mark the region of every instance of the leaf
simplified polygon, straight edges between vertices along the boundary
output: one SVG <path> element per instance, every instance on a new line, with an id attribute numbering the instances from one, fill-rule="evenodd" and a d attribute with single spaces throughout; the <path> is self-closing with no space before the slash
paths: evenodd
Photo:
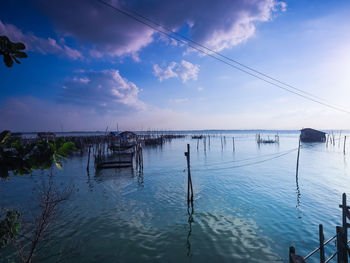
<path id="1" fill-rule="evenodd" d="M 27 54 L 24 52 L 18 51 L 13 54 L 18 58 L 27 58 Z"/>
<path id="2" fill-rule="evenodd" d="M 12 67 L 13 63 L 13 61 L 10 55 L 9 54 L 5 54 L 3 59 L 6 66 L 8 67 Z"/>
<path id="3" fill-rule="evenodd" d="M 15 43 L 14 42 L 14 47 L 18 50 L 24 50 L 25 49 L 25 45 L 23 43 L 19 42 Z"/>
<path id="4" fill-rule="evenodd" d="M 55 162 L 56 166 L 61 170 L 62 170 L 62 166 L 60 162 Z"/>
<path id="5" fill-rule="evenodd" d="M 10 137 L 11 133 L 9 130 L 4 130 L 4 131 L 0 133 L 0 144 L 4 144 L 9 137 Z"/>
<path id="6" fill-rule="evenodd" d="M 18 64 L 20 64 L 20 61 L 14 56 L 12 56 L 12 59 Z"/>

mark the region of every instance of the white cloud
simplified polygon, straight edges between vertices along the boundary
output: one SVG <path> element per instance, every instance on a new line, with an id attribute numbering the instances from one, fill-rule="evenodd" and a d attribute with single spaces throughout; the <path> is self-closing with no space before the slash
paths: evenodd
<path id="1" fill-rule="evenodd" d="M 166 79 L 173 78 L 179 78 L 181 79 L 183 83 L 185 83 L 189 80 L 197 80 L 199 71 L 199 65 L 196 65 L 184 60 L 183 59 L 181 63 L 172 62 L 164 69 L 160 68 L 159 64 L 155 64 L 153 68 L 154 70 L 153 72 L 156 77 L 158 77 L 159 81 L 162 81 Z"/>
<path id="2" fill-rule="evenodd" d="M 55 39 L 49 38 L 46 39 L 35 36 L 33 33 L 29 33 L 25 34 L 19 29 L 15 26 L 11 24 L 4 24 L 0 19 L 0 35 L 6 35 L 11 41 L 16 42 L 23 42 L 26 46 L 26 51 L 35 51 L 44 54 L 55 54 L 65 56 L 69 58 L 74 60 L 82 58 L 82 54 L 77 50 L 73 49 L 69 47 L 64 44 L 59 44 Z"/>
<path id="3" fill-rule="evenodd" d="M 123 9 L 135 10 L 148 18 L 156 21 L 168 28 L 175 31 L 186 28 L 191 39 L 202 43 L 218 51 L 234 46 L 245 41 L 255 33 L 257 23 L 271 21 L 273 12 L 286 11 L 286 4 L 277 0 L 223 0 L 218 3 L 214 3 L 210 0 L 180 0 L 176 1 L 170 0 L 155 0 L 146 4 L 142 1 L 136 0 L 123 1 L 117 0 L 109 0 L 107 4 Z M 98 57 L 105 55 L 115 56 L 130 55 L 137 59 L 137 53 L 155 40 L 163 37 L 155 38 L 156 31 L 136 21 L 97 1 L 75 0 L 35 0 L 46 15 L 52 19 L 57 31 L 74 37 L 83 43 L 92 45 L 91 55 Z M 172 39 L 168 44 L 175 45 Z"/>
<path id="4" fill-rule="evenodd" d="M 141 101 L 138 98 L 139 89 L 135 84 L 121 76 L 118 70 L 104 70 L 102 71 L 93 71 L 83 72 L 81 76 L 67 80 L 64 84 L 65 89 L 64 90 L 60 97 L 59 102 L 67 104 L 75 104 L 94 109 L 98 111 L 115 111 L 124 112 L 130 110 L 142 110 L 147 106 Z"/>

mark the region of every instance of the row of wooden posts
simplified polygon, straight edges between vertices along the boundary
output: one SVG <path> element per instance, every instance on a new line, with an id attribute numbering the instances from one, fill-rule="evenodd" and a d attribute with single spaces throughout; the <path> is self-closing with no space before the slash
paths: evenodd
<path id="1" fill-rule="evenodd" d="M 208 139 L 208 145 L 210 150 L 210 137 L 209 135 L 207 136 L 200 136 L 201 138 L 197 138 L 197 150 L 199 150 L 199 143 L 202 138 L 203 141 L 203 146 L 204 152 L 206 152 L 207 146 L 207 137 Z M 221 148 L 223 151 L 223 149 L 226 144 L 226 136 L 222 136 L 220 137 L 221 141 Z M 235 151 L 235 140 L 233 136 L 232 139 L 232 150 Z"/>
<path id="2" fill-rule="evenodd" d="M 334 134 L 333 132 L 328 134 L 327 133 L 326 142 L 326 147 L 328 148 L 330 146 L 336 146 L 336 140 L 338 140 L 338 146 L 340 149 L 341 143 L 341 134 L 340 132 L 339 137 L 340 138 L 336 139 Z M 344 136 L 343 151 L 344 155 L 346 152 L 346 142 L 347 136 Z"/>
<path id="3" fill-rule="evenodd" d="M 347 230 L 350 226 L 350 224 L 346 222 L 348 218 L 350 221 L 350 206 L 347 206 L 346 194 L 344 192 L 342 198 L 342 204 L 338 206 L 342 209 L 342 226 L 336 226 L 336 233 L 337 234 L 325 241 L 323 230 L 323 226 L 321 223 L 319 226 L 319 246 L 308 254 L 307 256 L 303 257 L 296 254 L 295 247 L 291 246 L 289 249 L 289 263 L 302 263 L 307 261 L 310 257 L 319 252 L 319 263 L 325 263 L 330 262 L 333 258 L 337 257 L 337 263 L 348 263 L 348 259 L 350 255 L 350 250 L 348 244 L 349 243 Z M 333 253 L 326 259 L 325 254 L 325 246 L 329 243 L 335 239 L 336 241 L 336 251 Z"/>

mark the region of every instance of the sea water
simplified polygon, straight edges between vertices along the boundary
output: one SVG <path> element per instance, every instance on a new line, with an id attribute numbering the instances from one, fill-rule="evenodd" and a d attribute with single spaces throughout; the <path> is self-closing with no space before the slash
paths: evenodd
<path id="1" fill-rule="evenodd" d="M 288 262 L 289 246 L 295 246 L 297 254 L 304 256 L 318 246 L 318 225 L 323 223 L 325 239 L 335 236 L 335 227 L 341 224 L 341 210 L 339 206 L 342 193 L 350 193 L 350 174 L 349 170 L 350 154 L 343 154 L 343 135 L 340 143 L 337 135 L 334 146 L 323 143 L 301 144 L 299 172 L 296 178 L 296 166 L 299 131 L 279 131 L 279 144 L 257 144 L 255 138 L 257 131 L 206 131 L 197 133 L 207 135 L 205 148 L 203 140 L 193 139 L 189 136 L 165 142 L 162 146 L 143 148 L 143 173 L 127 168 L 95 171 L 92 160 L 89 174 L 86 169 L 87 155 L 75 155 L 64 161 L 63 170 L 53 169 L 55 185 L 58 189 L 73 188 L 69 200 L 61 203 L 53 224 L 36 257 L 36 262 L 55 262 L 59 256 L 63 262 Z M 31 175 L 17 176 L 11 175 L 9 180 L 0 180 L 0 208 L 19 209 L 24 220 L 30 222 L 39 212 L 37 195 L 50 170 L 35 172 Z M 187 148 L 190 143 L 190 158 L 194 197 L 193 207 L 187 208 L 187 165 L 184 153 Z M 2 263 L 15 256 L 15 250 L 6 249 L 0 253 Z M 335 252 L 335 244 L 332 242 L 326 246 L 326 257 Z M 273 138 L 277 131 L 262 131 L 260 136 Z M 315 254 L 307 262 L 317 262 L 319 255 Z M 235 144 L 234 150 L 232 136 Z"/>

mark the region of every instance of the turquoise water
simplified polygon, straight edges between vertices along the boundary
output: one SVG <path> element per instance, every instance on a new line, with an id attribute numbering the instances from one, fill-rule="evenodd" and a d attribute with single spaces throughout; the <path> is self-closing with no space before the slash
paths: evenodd
<path id="1" fill-rule="evenodd" d="M 298 140 L 298 132 L 279 132 L 280 143 L 257 145 L 255 141 L 255 132 L 236 131 L 223 133 L 227 141 L 222 147 L 220 134 L 210 138 L 210 148 L 207 139 L 206 152 L 202 140 L 198 141 L 188 137 L 167 142 L 161 147 L 144 148 L 144 171 L 141 175 L 131 169 L 105 170 L 95 173 L 92 164 L 89 175 L 86 170 L 87 156 L 74 156 L 65 162 L 62 171 L 54 170 L 56 186 L 63 188 L 66 184 L 75 188 L 69 200 L 62 204 L 49 238 L 38 255 L 38 259 L 65 250 L 63 262 L 253 262 L 288 262 L 288 246 L 295 245 L 298 254 L 305 256 L 318 245 L 318 224 L 323 223 L 326 240 L 335 234 L 335 226 L 341 224 L 341 212 L 338 207 L 343 192 L 350 194 L 349 154 L 343 155 L 343 141 L 327 148 L 324 143 L 316 144 L 303 144 L 300 154 L 299 177 L 295 176 Z M 12 176 L 9 181 L 0 181 L 0 207 L 20 209 L 28 221 L 37 210 L 36 190 L 40 187 L 47 171 L 39 171 L 31 176 Z M 187 179 L 185 152 L 187 143 L 191 144 L 191 164 L 194 193 L 194 207 L 188 210 L 186 201 Z M 334 242 L 327 245 L 326 254 L 330 255 L 335 249 Z M 0 256 L 5 260 L 14 255 L 8 249 Z M 262 137 L 275 136 L 273 132 L 264 132 Z M 40 260 L 36 262 L 55 262 L 54 258 Z M 307 262 L 317 262 L 317 254 Z M 232 146 L 232 136 L 235 136 L 235 152 Z"/>

